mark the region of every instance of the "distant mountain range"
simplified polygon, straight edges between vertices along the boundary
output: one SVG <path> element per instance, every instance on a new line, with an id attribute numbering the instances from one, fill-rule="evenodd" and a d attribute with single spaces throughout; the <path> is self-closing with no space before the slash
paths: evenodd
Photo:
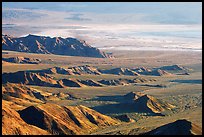
<path id="1" fill-rule="evenodd" d="M 96 48 L 92 47 L 84 41 L 76 39 L 77 38 L 67 38 L 55 37 L 53 38 L 44 36 L 30 35 L 29 33 L 29 35 L 25 37 L 21 37 L 17 38 L 7 35 L 2 34 L 2 49 L 4 50 L 8 50 L 22 52 L 34 53 L 49 54 L 63 55 L 72 56 L 94 57 L 99 58 L 108 58 L 111 56 L 103 52 Z"/>

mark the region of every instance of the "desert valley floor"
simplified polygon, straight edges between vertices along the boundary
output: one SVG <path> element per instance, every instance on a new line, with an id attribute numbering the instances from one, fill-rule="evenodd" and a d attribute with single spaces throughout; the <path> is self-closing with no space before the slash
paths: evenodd
<path id="1" fill-rule="evenodd" d="M 161 134 L 198 134 L 202 134 L 202 52 L 176 51 L 107 51 L 113 53 L 114 57 L 110 58 L 98 58 L 84 57 L 68 56 L 48 54 L 39 54 L 18 52 L 2 50 L 2 130 L 3 134 L 86 134 L 99 135 L 103 134 L 120 135 Z"/>

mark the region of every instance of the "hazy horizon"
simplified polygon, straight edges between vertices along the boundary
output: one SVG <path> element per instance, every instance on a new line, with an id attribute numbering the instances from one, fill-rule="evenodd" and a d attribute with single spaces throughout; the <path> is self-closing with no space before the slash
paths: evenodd
<path id="1" fill-rule="evenodd" d="M 181 2 L 177 3 L 169 2 L 162 3 L 158 2 L 114 2 L 76 2 L 78 3 L 70 2 L 26 2 L 2 2 L 2 31 L 4 34 L 8 34 L 12 36 L 23 36 L 31 34 L 55 37 L 57 36 L 64 37 L 76 37 L 85 40 L 93 46 L 101 49 L 136 50 L 146 49 L 175 50 L 198 50 L 202 51 L 202 2 Z"/>

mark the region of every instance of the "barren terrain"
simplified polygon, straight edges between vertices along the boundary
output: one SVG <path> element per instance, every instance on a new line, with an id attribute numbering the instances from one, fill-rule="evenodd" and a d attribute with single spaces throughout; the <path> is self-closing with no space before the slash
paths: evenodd
<path id="1" fill-rule="evenodd" d="M 4 79 L 5 83 L 2 83 L 2 90 L 4 110 L 5 115 L 11 110 L 22 126 L 29 124 L 27 129 L 19 129 L 19 132 L 15 131 L 7 131 L 3 134 L 8 134 L 19 133 L 26 134 L 34 124 L 36 130 L 33 134 L 91 134 L 129 134 L 133 135 L 143 134 L 161 126 L 183 119 L 191 122 L 192 128 L 188 129 L 190 134 L 202 134 L 202 52 L 176 51 L 105 51 L 113 53 L 114 58 L 103 58 L 81 57 L 67 56 L 48 54 L 37 54 L 2 50 L 2 58 L 14 58 L 19 57 L 30 58 L 40 60 L 38 64 L 32 64 L 17 62 L 10 62 L 2 61 L 2 74 L 8 73 L 8 77 Z M 44 127 L 40 127 L 31 120 L 23 121 L 29 107 L 34 106 L 33 110 L 37 114 L 41 115 L 40 110 L 43 110 L 43 114 L 46 119 L 45 123 L 53 120 L 57 126 L 53 131 L 50 123 Z M 61 67 L 68 71 L 64 74 L 55 70 L 48 74 L 46 70 L 55 67 Z M 22 70 L 25 75 L 21 81 L 13 77 Z M 179 70 L 164 70 L 164 65 L 170 68 L 175 65 Z M 64 118 L 56 118 L 55 114 L 61 111 Z M 72 112 L 74 116 L 67 112 L 66 108 L 78 110 Z M 134 98 L 127 98 L 127 94 L 135 92 Z M 64 122 L 74 120 L 73 127 Z M 57 109 L 45 107 L 47 102 L 49 106 L 56 105 Z M 139 72 L 143 69 L 137 71 L 137 67 L 141 67 L 145 68 L 144 72 Z M 129 118 L 129 122 L 124 122 L 123 117 Z M 94 129 L 85 132 L 89 126 Z M 75 87 L 69 82 L 80 85 Z M 9 75 L 11 75 L 14 79 L 10 80 Z M 113 68 L 120 68 L 113 72 Z M 107 121 L 102 122 L 99 117 Z M 87 66 L 82 69 L 78 66 Z M 151 69 L 151 74 L 146 70 Z M 79 119 L 84 118 L 84 123 Z M 36 84 L 36 81 L 40 81 L 40 84 Z M 136 94 L 142 92 L 142 96 Z M 118 115 L 123 119 L 117 119 Z M 80 121 L 78 126 L 76 120 Z M 88 65 L 90 69 L 86 71 Z M 51 85 L 61 85 L 59 86 L 49 86 Z M 66 119 L 67 114 L 70 118 Z M 21 111 L 24 116 L 20 115 Z M 96 125 L 93 121 L 98 122 Z M 82 115 L 82 108 L 84 111 Z"/>

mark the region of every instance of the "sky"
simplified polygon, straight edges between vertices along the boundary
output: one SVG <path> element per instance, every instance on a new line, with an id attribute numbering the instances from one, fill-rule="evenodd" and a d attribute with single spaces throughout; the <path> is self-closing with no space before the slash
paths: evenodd
<path id="1" fill-rule="evenodd" d="M 101 49 L 122 50 L 152 50 L 156 49 L 163 50 L 191 50 L 202 51 L 202 2 L 123 2 L 2 2 L 2 33 L 17 37 L 24 36 L 31 34 L 55 37 L 73 37 L 84 40 L 93 46 Z"/>

